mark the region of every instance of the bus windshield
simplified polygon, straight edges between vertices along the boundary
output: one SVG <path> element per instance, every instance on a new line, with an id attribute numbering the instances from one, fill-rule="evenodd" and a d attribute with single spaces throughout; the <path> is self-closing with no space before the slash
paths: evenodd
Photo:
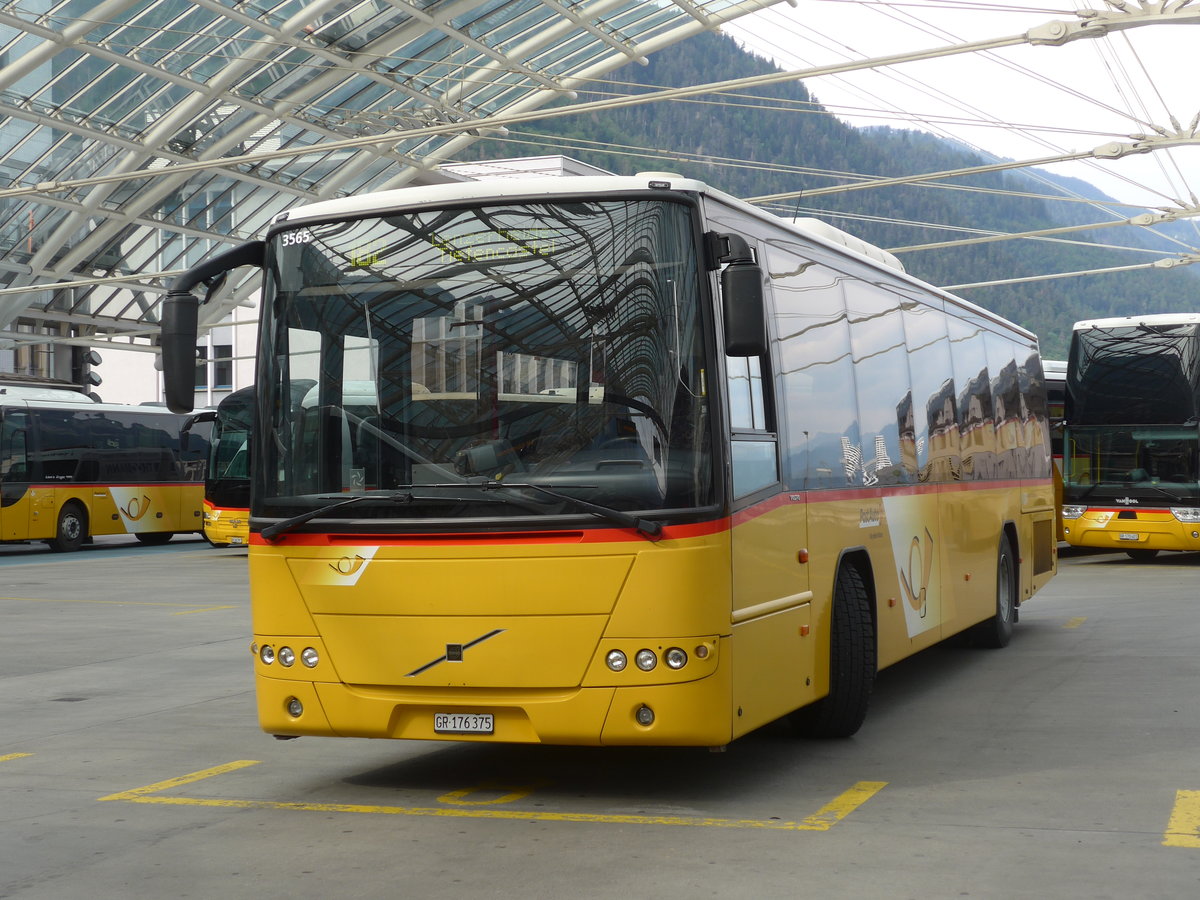
<path id="1" fill-rule="evenodd" d="M 1186 489 L 1188 494 L 1194 496 L 1199 486 L 1197 469 L 1199 430 L 1192 426 L 1080 426 L 1072 429 L 1070 450 L 1072 463 L 1065 473 L 1066 484 L 1077 487 L 1089 487 L 1097 484 Z"/>
<path id="2" fill-rule="evenodd" d="M 281 226 L 268 241 L 259 378 L 269 418 L 260 423 L 254 515 L 279 518 L 302 515 L 357 493 L 365 498 L 331 517 L 444 521 L 459 527 L 464 519 L 511 519 L 587 515 L 579 501 L 614 510 L 659 513 L 694 510 L 716 502 L 706 379 L 712 350 L 705 349 L 696 225 L 689 204 L 644 198 L 568 200 L 401 212 L 385 216 Z M 313 379 L 315 387 L 294 401 L 289 386 L 300 379 Z"/>

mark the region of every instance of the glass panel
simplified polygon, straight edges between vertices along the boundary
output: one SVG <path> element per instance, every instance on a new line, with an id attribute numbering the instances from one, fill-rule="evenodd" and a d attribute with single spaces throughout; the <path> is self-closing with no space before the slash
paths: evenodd
<path id="1" fill-rule="evenodd" d="M 731 443 L 732 450 L 733 488 L 735 497 L 741 497 L 774 484 L 778 481 L 776 447 L 775 440 L 748 440 L 736 439 Z"/>
<path id="2" fill-rule="evenodd" d="M 959 431 L 958 439 L 961 462 L 961 478 L 966 481 L 981 478 L 990 472 L 995 446 L 995 431 L 993 425 L 992 403 L 983 324 L 969 313 L 965 315 L 959 314 L 948 317 L 948 326 L 957 394 L 956 414 Z"/>
<path id="3" fill-rule="evenodd" d="M 911 400 L 912 434 L 911 448 L 902 433 L 902 454 L 906 467 L 911 453 L 918 482 L 947 482 L 957 479 L 959 462 L 957 425 L 955 412 L 953 380 L 946 377 L 952 370 L 950 347 L 947 338 L 945 314 L 942 309 L 909 302 L 904 309 L 904 326 L 909 349 L 909 368 L 912 384 Z"/>
<path id="4" fill-rule="evenodd" d="M 353 515 L 387 518 L 506 517 L 580 512 L 580 506 L 545 491 L 620 509 L 661 509 L 711 504 L 714 495 L 698 270 L 688 206 L 655 202 L 582 201 L 409 213 L 305 227 L 281 233 L 273 242 L 274 263 L 268 274 L 260 359 L 275 359 L 278 370 L 260 370 L 258 382 L 280 397 L 291 379 L 310 378 L 319 383 L 292 408 L 268 397 L 265 405 L 279 412 L 260 445 L 271 455 L 265 469 L 260 514 L 286 516 L 330 502 L 319 493 L 413 488 L 411 504 L 360 503 Z M 483 481 L 545 488 L 507 491 L 478 487 Z"/>
<path id="5" fill-rule="evenodd" d="M 778 326 L 778 353 L 783 384 L 787 434 L 789 486 L 797 488 L 843 487 L 863 483 L 853 365 L 841 274 L 809 260 L 802 247 L 768 246 L 766 254 Z"/>
<path id="6" fill-rule="evenodd" d="M 844 284 L 854 359 L 854 374 L 862 435 L 861 462 L 864 485 L 907 483 L 915 472 L 904 467 L 900 444 L 901 429 L 912 435 L 912 404 L 904 329 L 897 295 L 869 282 L 850 280 Z"/>

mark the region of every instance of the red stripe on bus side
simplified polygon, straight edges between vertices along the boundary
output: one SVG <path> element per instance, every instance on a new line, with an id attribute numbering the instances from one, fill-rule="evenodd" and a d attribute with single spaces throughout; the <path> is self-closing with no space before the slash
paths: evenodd
<path id="1" fill-rule="evenodd" d="M 293 534 L 274 542 L 264 540 L 258 532 L 250 534 L 250 543 L 257 546 L 289 546 L 328 547 L 352 544 L 369 544 L 383 546 L 422 545 L 460 545 L 537 544 L 642 542 L 646 540 L 627 529 L 592 529 L 565 529 L 561 531 L 442 533 L 391 535 L 359 533 Z M 732 515 L 698 523 L 665 526 L 660 539 L 684 539 L 716 534 L 769 513 L 783 506 L 798 503 L 821 503 L 937 493 L 1000 489 L 1036 485 L 1049 488 L 1051 481 L 1047 480 L 1016 480 L 815 491 L 784 491 L 737 511 Z"/>

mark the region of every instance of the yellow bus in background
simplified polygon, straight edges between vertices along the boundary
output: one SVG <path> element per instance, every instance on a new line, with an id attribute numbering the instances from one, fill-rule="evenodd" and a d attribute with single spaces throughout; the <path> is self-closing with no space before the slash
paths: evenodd
<path id="1" fill-rule="evenodd" d="M 144 544 L 162 544 L 175 534 L 200 532 L 203 480 L 207 444 L 199 432 L 194 437 L 191 450 L 182 447 L 181 430 L 188 417 L 159 408 L 96 403 L 82 394 L 68 391 L 52 392 L 53 399 L 22 399 L 16 390 L 8 388 L 0 398 L 0 541 L 44 541 L 55 551 L 74 551 L 93 536 L 131 534 Z"/>
<path id="2" fill-rule="evenodd" d="M 249 448 L 254 412 L 255 392 L 252 386 L 234 392 L 222 399 L 213 410 L 195 418 L 212 422 L 212 433 L 204 485 L 203 514 L 203 534 L 213 547 L 244 546 L 248 544 L 249 530 L 249 499 L 250 487 Z"/>
<path id="3" fill-rule="evenodd" d="M 894 257 L 818 222 L 790 223 L 685 177 L 649 174 L 433 185 L 319 203 L 282 213 L 263 240 L 239 245 L 179 276 L 165 302 L 162 334 L 168 402 L 177 411 L 190 407 L 199 299 L 190 291 L 242 266 L 259 268 L 263 281 L 251 476 L 250 573 L 259 724 L 270 734 L 596 745 L 720 746 L 784 716 L 804 735 L 847 736 L 861 727 L 877 671 L 960 632 L 992 647 L 1008 643 L 1019 608 L 1056 573 L 1055 509 L 1044 377 L 1034 335 L 905 274 Z M 315 388 L 297 402 L 291 383 L 312 378 Z"/>
<path id="4" fill-rule="evenodd" d="M 194 416 L 192 422 L 212 422 L 212 432 L 204 488 L 204 535 L 213 547 L 247 546 L 249 534 L 250 477 L 250 451 L 255 409 L 256 395 L 254 387 L 250 386 L 234 392 L 222 399 L 215 409 Z M 300 401 L 309 393 L 314 383 L 308 379 L 293 383 L 293 403 Z"/>
<path id="5" fill-rule="evenodd" d="M 1063 489 L 1063 457 L 1065 414 L 1066 376 L 1067 364 L 1065 360 L 1044 360 L 1043 365 L 1045 379 L 1052 453 L 1054 464 L 1054 474 L 1056 498 L 1056 535 L 1059 543 L 1066 540 L 1061 512 Z"/>
<path id="6" fill-rule="evenodd" d="M 1200 322 L 1200 313 L 1179 313 L 1088 320 L 1074 324 L 1066 385 L 1063 518 L 1066 541 L 1075 546 L 1122 551 L 1137 561 L 1150 561 L 1161 551 L 1200 551 Z"/>

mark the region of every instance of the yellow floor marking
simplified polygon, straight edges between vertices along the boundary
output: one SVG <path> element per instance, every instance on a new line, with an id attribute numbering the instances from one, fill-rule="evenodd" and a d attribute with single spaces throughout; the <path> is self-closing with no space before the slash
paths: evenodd
<path id="1" fill-rule="evenodd" d="M 33 755 L 29 753 L 13 753 L 1 756 L 0 757 L 0 762 L 8 761 L 31 756 Z"/>
<path id="2" fill-rule="evenodd" d="M 858 808 L 886 786 L 887 782 L 870 782 L 862 781 L 836 798 L 812 816 L 803 821 L 812 828 L 819 830 L 827 830 Z"/>
<path id="3" fill-rule="evenodd" d="M 233 609 L 238 607 L 231 605 L 220 605 L 222 606 L 203 607 L 205 608 L 192 609 L 174 613 L 174 615 L 187 615 L 206 612 Z"/>
<path id="4" fill-rule="evenodd" d="M 790 831 L 826 831 L 864 803 L 885 786 L 887 782 L 859 782 L 813 815 L 799 822 L 774 820 L 729 819 L 699 817 L 609 814 L 563 813 L 456 806 L 452 808 L 383 806 L 327 803 L 176 797 L 162 796 L 159 792 L 257 764 L 257 761 L 242 760 L 150 785 L 98 798 L 102 801 L 121 801 L 137 803 L 241 809 L 265 809 L 503 820 L 736 828 Z"/>
<path id="5" fill-rule="evenodd" d="M 251 766 L 259 764 L 260 761 L 248 760 L 239 760 L 219 766 L 127 791 L 98 798 L 101 801 L 119 800 L 134 801 L 144 800 L 146 795 L 152 794 Z M 170 798 L 158 798 L 153 802 L 160 802 Z"/>
<path id="6" fill-rule="evenodd" d="M 232 605 L 227 605 L 197 608 L 192 608 L 193 604 L 166 602 L 118 600 L 102 600 L 82 598 L 40 598 L 18 597 L 0 597 L 0 601 L 13 601 L 37 603 L 79 603 L 101 605 L 138 606 L 182 609 L 186 611 L 176 614 L 180 615 L 217 610 L 234 609 L 239 607 Z"/>
<path id="7" fill-rule="evenodd" d="M 1163 845 L 1175 847 L 1200 848 L 1200 791 L 1178 790 L 1176 794 L 1176 801 L 1164 836 Z"/>
<path id="8" fill-rule="evenodd" d="M 1077 628 L 1085 622 L 1087 617 L 1073 617 L 1064 624 L 1063 628 Z"/>

